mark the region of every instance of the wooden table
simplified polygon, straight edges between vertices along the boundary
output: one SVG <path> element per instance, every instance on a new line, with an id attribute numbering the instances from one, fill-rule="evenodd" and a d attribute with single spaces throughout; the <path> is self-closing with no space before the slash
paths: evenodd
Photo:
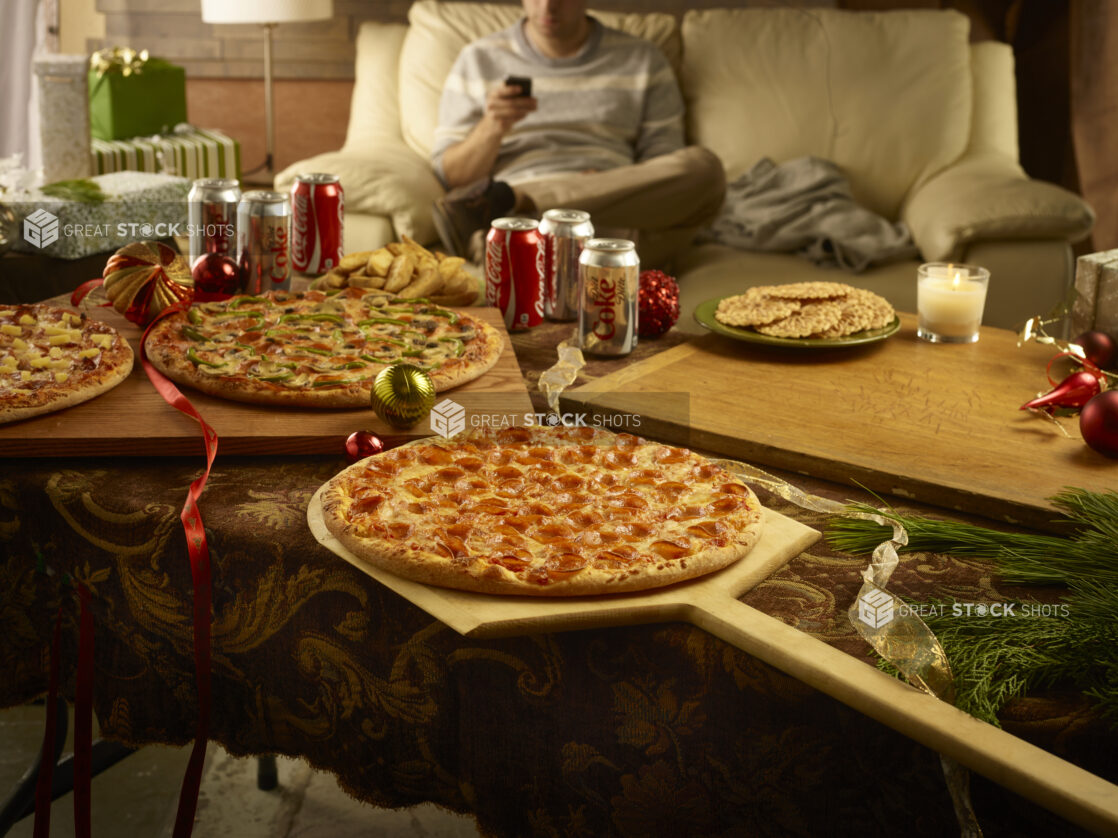
<path id="1" fill-rule="evenodd" d="M 1018 407 L 1048 387 L 1044 369 L 1055 350 L 1032 342 L 1018 347 L 1014 332 L 984 326 L 978 343 L 963 345 L 931 344 L 917 339 L 915 315 L 901 314 L 902 330 L 888 340 L 863 347 L 838 350 L 771 349 L 715 335 L 699 337 L 565 392 L 562 403 L 572 410 L 641 415 L 651 435 L 761 465 L 770 466 L 969 513 L 1047 529 L 1053 513 L 1047 499 L 1068 485 L 1101 491 L 1118 485 L 1118 464 L 1084 445 L 1074 420 L 1062 419 L 1069 440 L 1050 422 Z"/>
<path id="2" fill-rule="evenodd" d="M 893 834 L 901 822 L 907 834 L 937 836 L 956 830 L 935 752 L 831 697 L 840 678 L 812 690 L 799 670 L 787 676 L 745 645 L 678 621 L 494 638 L 463 637 L 317 544 L 304 517 L 312 493 L 345 463 L 341 455 L 234 457 L 223 447 L 198 507 L 204 516 L 213 560 L 214 739 L 236 754 L 293 753 L 337 774 L 358 796 L 380 805 L 405 806 L 429 799 L 459 811 L 474 811 L 487 834 L 684 835 Z M 0 649 L 0 706 L 26 701 L 43 692 L 54 614 L 63 611 L 62 692 L 72 696 L 78 607 L 72 579 L 89 584 L 96 627 L 94 703 L 104 735 L 133 744 L 189 742 L 196 718 L 190 567 L 178 517 L 187 487 L 203 466 L 196 456 L 159 458 L 4 458 L 0 471 L 5 496 L 0 508 L 0 614 L 10 628 Z M 817 648 L 850 656 L 844 667 L 882 684 L 881 704 L 910 689 L 880 674 L 845 612 L 857 594 L 866 558 L 843 556 L 820 541 L 736 602 L 779 624 L 778 646 L 798 648 L 797 659 L 829 660 Z M 1007 730 L 1107 778 L 1118 777 L 1113 740 L 1083 696 L 1039 696 L 1010 705 L 1002 719 Z M 890 588 L 917 601 L 948 591 L 978 591 L 985 602 L 1020 598 L 983 563 L 924 554 L 902 559 Z M 994 782 L 973 778 L 979 819 L 1000 834 L 1069 834 L 1069 825 L 1034 804 L 1053 805 L 1040 795 L 1016 796 L 997 764 L 978 765 Z M 554 359 L 554 339 L 570 328 L 559 324 L 512 337 L 527 376 L 534 377 Z M 583 378 L 609 377 L 646 362 L 672 335 L 625 360 L 589 362 Z M 795 480 L 806 491 L 838 498 L 867 496 L 811 477 Z M 826 519 L 764 495 L 765 504 L 818 530 Z M 1079 823 L 1100 824 L 1095 813 L 1068 813 Z M 925 514 L 929 507 L 902 503 L 903 511 Z M 887 712 L 874 715 L 903 729 Z"/>
<path id="3" fill-rule="evenodd" d="M 0 426 L 0 456 L 15 457 L 133 456 L 163 457 L 204 452 L 198 424 L 166 403 L 149 381 L 138 356 L 142 331 L 112 308 L 94 306 L 87 309 L 90 315 L 109 323 L 128 339 L 137 359 L 127 380 L 102 396 L 66 410 Z M 375 432 L 390 445 L 432 434 L 428 419 L 403 432 L 388 426 L 369 407 L 353 409 L 317 409 L 245 404 L 214 397 L 189 388 L 181 389 L 219 436 L 221 453 L 261 455 L 338 454 L 348 434 L 360 430 Z M 500 332 L 504 351 L 488 373 L 445 394 L 469 410 L 495 417 L 520 417 L 533 408 L 501 317 L 494 308 L 463 309 L 487 321 Z M 64 297 L 49 301 L 58 305 L 70 305 Z"/>

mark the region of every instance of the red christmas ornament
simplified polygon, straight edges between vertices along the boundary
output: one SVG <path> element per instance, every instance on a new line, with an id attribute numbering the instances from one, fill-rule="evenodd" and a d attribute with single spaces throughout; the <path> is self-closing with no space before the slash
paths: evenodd
<path id="1" fill-rule="evenodd" d="M 649 338 L 662 335 L 675 325 L 679 317 L 679 288 L 675 279 L 658 270 L 645 270 L 639 276 L 638 329 L 639 336 Z"/>
<path id="2" fill-rule="evenodd" d="M 194 299 L 199 302 L 229 299 L 240 291 L 240 273 L 237 263 L 229 256 L 219 253 L 205 253 L 196 260 L 191 271 L 194 284 Z"/>
<path id="3" fill-rule="evenodd" d="M 367 431 L 357 431 L 348 436 L 345 442 L 346 458 L 351 464 L 370 456 L 381 453 L 385 447 L 383 441 L 376 435 Z"/>
<path id="4" fill-rule="evenodd" d="M 1085 332 L 1078 336 L 1072 343 L 1081 347 L 1084 351 L 1087 360 L 1102 369 L 1110 369 L 1112 365 L 1118 358 L 1118 343 L 1111 336 L 1104 332 L 1095 330 Z"/>
<path id="5" fill-rule="evenodd" d="M 1118 389 L 1105 391 L 1097 395 L 1084 405 L 1080 413 L 1080 430 L 1086 444 L 1094 450 L 1108 457 L 1118 459 Z"/>
<path id="6" fill-rule="evenodd" d="M 1101 391 L 1100 383 L 1098 378 L 1092 373 L 1085 371 L 1079 371 L 1068 376 L 1049 392 L 1022 405 L 1020 409 L 1041 408 L 1050 410 L 1059 407 L 1074 408 L 1081 408 Z"/>

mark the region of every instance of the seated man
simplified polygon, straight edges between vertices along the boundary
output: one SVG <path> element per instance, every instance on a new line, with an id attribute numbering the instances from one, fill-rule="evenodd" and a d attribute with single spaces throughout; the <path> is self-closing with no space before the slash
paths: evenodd
<path id="1" fill-rule="evenodd" d="M 522 0 L 526 16 L 511 27 L 468 44 L 459 55 L 444 85 L 432 157 L 437 174 L 450 192 L 434 203 L 434 222 L 444 245 L 456 255 L 470 255 L 471 240 L 497 217 L 514 214 L 537 216 L 552 207 L 587 210 L 598 233 L 636 237 L 643 266 L 659 266 L 717 214 L 724 196 L 725 178 L 720 159 L 704 148 L 683 145 L 683 101 L 670 66 L 656 45 L 605 26 L 586 14 L 586 0 Z M 529 77 L 533 96 L 505 80 L 510 77 Z"/>

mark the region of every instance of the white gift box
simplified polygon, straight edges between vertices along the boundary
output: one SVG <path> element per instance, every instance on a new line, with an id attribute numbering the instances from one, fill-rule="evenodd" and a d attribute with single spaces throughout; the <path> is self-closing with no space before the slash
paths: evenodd
<path id="1" fill-rule="evenodd" d="M 1076 296 L 1072 305 L 1070 336 L 1074 336 L 1089 330 L 1098 330 L 1112 334 L 1118 334 L 1118 249 L 1087 254 L 1077 258 L 1075 285 Z"/>
<path id="2" fill-rule="evenodd" d="M 5 200 L 20 221 L 20 233 L 16 238 L 15 249 L 65 259 L 74 259 L 96 253 L 112 251 L 133 241 L 159 239 L 187 235 L 187 196 L 191 183 L 190 179 L 160 174 L 126 171 L 92 177 L 87 180 L 99 185 L 106 199 L 98 203 L 59 199 L 35 190 Z"/>

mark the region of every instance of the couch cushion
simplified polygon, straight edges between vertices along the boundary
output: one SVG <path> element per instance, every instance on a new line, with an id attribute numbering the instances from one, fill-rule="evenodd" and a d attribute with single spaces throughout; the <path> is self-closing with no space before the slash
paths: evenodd
<path id="1" fill-rule="evenodd" d="M 345 195 L 345 212 L 385 216 L 391 219 L 397 238 L 405 233 L 423 244 L 438 239 L 431 218 L 431 203 L 444 192 L 426 162 L 398 139 L 371 148 L 364 154 L 353 151 L 328 152 L 293 164 L 275 176 L 274 187 L 280 190 L 288 190 L 299 173 L 328 172 L 338 175 Z"/>
<path id="2" fill-rule="evenodd" d="M 400 52 L 407 29 L 407 25 L 366 22 L 361 25 L 356 44 L 355 82 L 352 95 L 346 138 L 343 149 L 360 151 L 376 138 L 385 137 L 396 139 L 400 137 L 400 121 L 398 95 L 398 68 Z"/>
<path id="3" fill-rule="evenodd" d="M 906 192 L 960 156 L 970 136 L 972 85 L 968 44 L 969 20 L 958 12 L 921 10 L 872 13 L 814 9 L 717 9 L 685 12 L 682 23 L 683 55 L 682 79 L 691 141 L 708 146 L 721 157 L 731 181 L 765 156 L 778 162 L 810 154 L 837 162 L 848 176 L 857 202 L 894 221 Z"/>
<path id="4" fill-rule="evenodd" d="M 444 82 L 460 50 L 468 43 L 484 35 L 507 27 L 521 17 L 523 9 L 518 5 L 420 0 L 409 9 L 409 28 L 403 44 L 400 63 L 399 102 L 403 137 L 409 146 L 424 157 L 429 156 L 437 123 L 439 103 Z M 678 70 L 680 57 L 680 43 L 675 18 L 667 13 L 625 14 L 590 10 L 591 14 L 604 24 L 649 40 L 661 47 L 672 66 Z"/>

